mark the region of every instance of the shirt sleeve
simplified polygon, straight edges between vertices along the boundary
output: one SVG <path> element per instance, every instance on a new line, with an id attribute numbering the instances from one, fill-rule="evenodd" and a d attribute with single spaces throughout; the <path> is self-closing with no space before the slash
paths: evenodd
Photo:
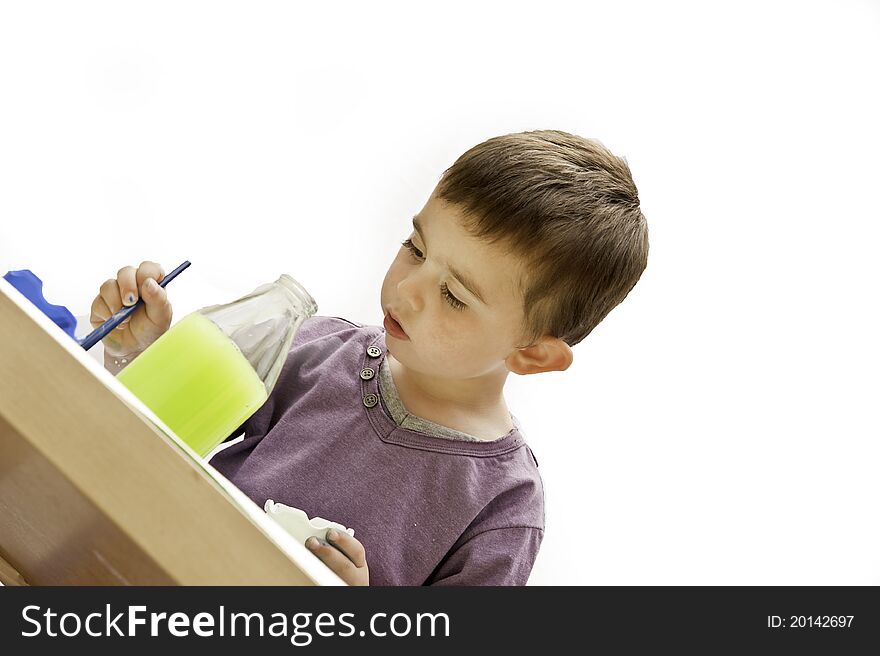
<path id="1" fill-rule="evenodd" d="M 432 585 L 522 586 L 527 583 L 543 538 L 543 531 L 535 527 L 494 528 L 477 534 L 456 545 L 440 564 L 426 583 Z"/>

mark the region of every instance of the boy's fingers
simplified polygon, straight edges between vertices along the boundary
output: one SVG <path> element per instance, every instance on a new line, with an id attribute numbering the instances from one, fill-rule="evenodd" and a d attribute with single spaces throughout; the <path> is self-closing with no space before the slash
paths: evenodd
<path id="1" fill-rule="evenodd" d="M 116 279 L 108 279 L 100 286 L 100 296 L 105 303 L 109 311 L 108 318 L 122 307 L 122 302 L 120 294 L 120 288 Z"/>
<path id="2" fill-rule="evenodd" d="M 94 300 L 91 306 L 90 322 L 94 328 L 96 328 L 104 323 L 112 314 L 102 296 L 97 296 Z"/>
<path id="3" fill-rule="evenodd" d="M 338 574 L 340 574 L 349 568 L 355 568 L 354 563 L 344 554 L 333 546 L 323 543 L 316 538 L 309 538 L 306 542 L 307 548 L 320 558 L 328 567 Z"/>
<path id="4" fill-rule="evenodd" d="M 164 277 L 164 271 L 158 263 L 150 261 L 144 261 L 138 266 L 136 273 L 136 284 L 138 289 L 142 289 L 143 284 L 147 279 L 151 278 L 160 283 Z"/>
<path id="5" fill-rule="evenodd" d="M 365 551 L 363 545 L 357 540 L 346 532 L 333 529 L 329 529 L 326 535 L 328 541 L 339 549 L 358 567 L 362 567 L 366 565 Z"/>
<path id="6" fill-rule="evenodd" d="M 142 294 L 144 299 L 146 312 L 148 319 L 163 330 L 167 330 L 170 326 L 172 315 L 172 307 L 167 298 L 167 291 L 157 283 L 155 279 L 147 278 L 142 285 Z"/>
<path id="7" fill-rule="evenodd" d="M 139 286 L 136 277 L 136 269 L 131 266 L 127 266 L 120 269 L 117 274 L 117 280 L 121 304 L 127 307 L 132 305 L 138 301 L 138 290 Z"/>

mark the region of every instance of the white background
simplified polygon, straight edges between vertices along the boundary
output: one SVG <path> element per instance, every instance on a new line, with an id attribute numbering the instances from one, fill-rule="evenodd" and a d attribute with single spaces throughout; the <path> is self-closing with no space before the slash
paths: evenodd
<path id="1" fill-rule="evenodd" d="M 492 135 L 551 127 L 598 139 L 629 161 L 651 232 L 649 267 L 631 295 L 578 347 L 568 372 L 510 378 L 508 400 L 538 458 L 546 487 L 546 534 L 531 584 L 880 584 L 877 302 L 880 2 L 566 3 L 546 1 L 532 3 L 4 2 L 0 11 L 0 272 L 28 267 L 44 280 L 47 299 L 85 315 L 100 283 L 123 265 L 153 258 L 169 270 L 187 258 L 194 265 L 169 287 L 177 318 L 201 306 L 231 300 L 287 271 L 317 299 L 320 313 L 380 325 L 379 289 L 385 271 L 440 174 L 462 151 Z"/>

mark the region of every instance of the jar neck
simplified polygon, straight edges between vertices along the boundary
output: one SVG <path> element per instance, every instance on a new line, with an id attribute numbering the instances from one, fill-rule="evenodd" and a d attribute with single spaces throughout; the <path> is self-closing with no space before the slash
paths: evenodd
<path id="1" fill-rule="evenodd" d="M 302 308 L 302 312 L 305 317 L 309 317 L 313 315 L 317 312 L 317 304 L 313 298 L 299 282 L 287 274 L 282 274 L 276 282 L 291 295 L 297 304 Z"/>

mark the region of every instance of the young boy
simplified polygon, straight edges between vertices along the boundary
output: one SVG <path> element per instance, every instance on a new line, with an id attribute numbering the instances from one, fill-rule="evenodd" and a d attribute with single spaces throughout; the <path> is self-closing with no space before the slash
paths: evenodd
<path id="1" fill-rule="evenodd" d="M 502 394 L 509 372 L 523 375 L 568 369 L 573 359 L 572 349 L 633 289 L 647 263 L 648 231 L 628 165 L 598 143 L 558 131 L 538 131 L 495 137 L 469 150 L 449 168 L 412 224 L 412 230 L 386 274 L 381 291 L 384 329 L 327 317 L 310 317 L 299 330 L 280 378 L 266 403 L 244 425 L 245 439 L 217 453 L 210 463 L 262 507 L 268 498 L 355 529 L 355 537 L 331 530 L 325 543 L 311 539 L 306 545 L 348 583 L 360 585 L 523 585 L 527 581 L 544 533 L 543 487 L 535 459 Z M 157 263 L 144 262 L 137 268 L 125 267 L 103 285 L 91 308 L 93 326 L 142 295 L 146 306 L 105 339 L 105 366 L 115 373 L 121 360 L 131 360 L 170 327 L 172 312 L 165 291 L 155 283 L 165 275 Z"/>

